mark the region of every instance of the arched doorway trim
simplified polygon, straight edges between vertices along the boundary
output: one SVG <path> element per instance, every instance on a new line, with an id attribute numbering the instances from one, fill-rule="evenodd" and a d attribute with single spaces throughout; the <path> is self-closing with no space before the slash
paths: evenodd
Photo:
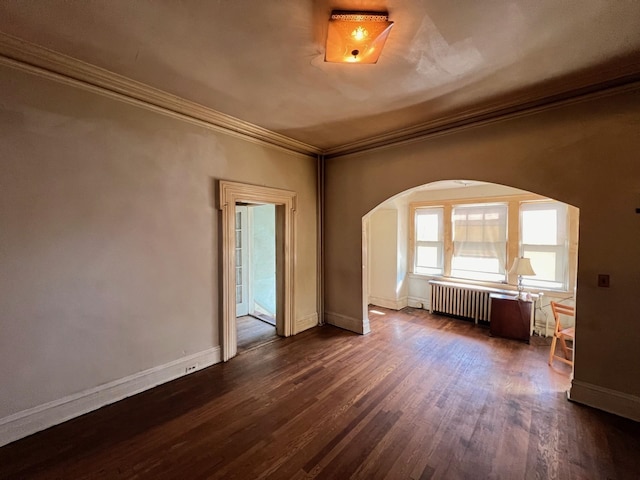
<path id="1" fill-rule="evenodd" d="M 520 256 L 520 210 L 522 205 L 544 204 L 557 200 L 509 186 L 477 181 L 456 181 L 434 182 L 396 194 L 362 216 L 362 263 L 363 325 L 368 327 L 368 303 L 396 310 L 406 306 L 419 307 L 430 305 L 429 296 L 425 289 L 427 278 L 444 280 L 515 292 L 517 277 L 507 272 L 508 282 L 452 276 L 446 267 L 451 265 L 451 226 L 442 241 L 450 247 L 443 254 L 443 272 L 424 277 L 412 272 L 415 250 L 412 240 L 415 236 L 414 219 L 416 209 L 425 207 L 442 209 L 445 217 L 450 217 L 453 206 L 467 204 L 500 203 L 508 207 L 506 255 L 504 260 L 510 265 L 515 257 Z M 566 251 L 560 257 L 560 270 L 565 272 L 565 283 L 563 287 L 541 283 L 527 287 L 533 291 L 544 291 L 544 300 L 575 301 L 578 237 L 578 208 L 560 201 L 566 206 L 563 230 L 566 237 Z M 554 325 L 548 302 L 538 303 L 537 310 L 541 315 L 531 327 L 546 336 Z M 374 257 L 383 265 L 374 276 L 375 267 L 369 272 Z M 377 249 L 369 243 L 378 240 Z M 389 280 L 391 274 L 395 276 L 393 285 Z M 475 189 L 466 189 L 467 185 L 476 185 Z M 456 183 L 463 185 L 451 187 Z"/>

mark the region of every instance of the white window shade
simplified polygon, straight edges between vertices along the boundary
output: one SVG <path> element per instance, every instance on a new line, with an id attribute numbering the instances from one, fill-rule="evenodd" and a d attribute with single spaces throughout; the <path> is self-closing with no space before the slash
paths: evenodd
<path id="1" fill-rule="evenodd" d="M 435 208 L 420 208 L 416 210 L 415 219 L 415 237 L 416 235 L 414 258 L 414 273 L 433 275 L 441 275 L 443 271 L 443 208 L 439 207 Z"/>
<path id="2" fill-rule="evenodd" d="M 527 286 L 554 289 L 565 289 L 567 285 L 568 269 L 567 214 L 567 208 L 565 204 L 557 202 L 533 202 L 531 203 L 523 203 L 520 208 L 521 242 L 520 248 L 521 256 L 530 258 L 532 267 L 537 275 L 530 277 L 523 277 L 523 284 Z"/>
<path id="3" fill-rule="evenodd" d="M 507 211 L 507 204 L 484 204 L 482 205 L 463 205 L 454 208 L 452 215 L 453 237 L 453 253 L 451 275 L 455 277 L 489 281 L 504 281 L 506 272 Z"/>

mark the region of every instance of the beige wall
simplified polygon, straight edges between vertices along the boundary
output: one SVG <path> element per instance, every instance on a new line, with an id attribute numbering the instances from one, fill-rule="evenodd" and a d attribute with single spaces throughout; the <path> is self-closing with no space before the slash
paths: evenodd
<path id="1" fill-rule="evenodd" d="M 88 92 L 2 67 L 0 71 L 0 360 L 1 418 L 219 346 L 219 260 L 215 180 L 224 179 L 290 190 L 298 193 L 294 320 L 307 319 L 316 314 L 316 160 L 253 143 Z"/>
<path id="2" fill-rule="evenodd" d="M 401 239 L 399 235 L 399 213 L 398 209 L 385 208 L 376 210 L 369 218 L 368 270 L 369 274 L 368 303 L 395 309 L 399 309 L 406 305 L 406 293 L 403 298 L 401 289 L 402 285 L 398 286 L 398 280 L 403 281 L 405 277 L 399 272 L 402 266 L 399 260 L 399 243 Z"/>
<path id="3" fill-rule="evenodd" d="M 560 200 L 580 208 L 580 236 L 577 301 L 577 344 L 574 383 L 595 387 L 593 394 L 614 394 L 618 400 L 640 405 L 640 325 L 637 320 L 640 309 L 640 216 L 634 212 L 640 204 L 640 93 L 636 90 L 473 128 L 364 154 L 331 159 L 326 164 L 326 222 L 325 307 L 328 319 L 341 318 L 355 323 L 362 320 L 361 246 L 361 218 L 377 205 L 402 191 L 437 180 L 472 179 L 512 186 Z M 597 273 L 611 274 L 611 289 L 597 288 Z"/>

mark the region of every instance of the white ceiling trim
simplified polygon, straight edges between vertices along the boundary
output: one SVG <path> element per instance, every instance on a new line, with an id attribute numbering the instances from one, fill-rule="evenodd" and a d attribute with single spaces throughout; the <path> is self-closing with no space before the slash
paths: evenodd
<path id="1" fill-rule="evenodd" d="M 509 101 L 502 99 L 455 114 L 400 130 L 396 130 L 362 140 L 325 149 L 302 142 L 136 81 L 107 70 L 4 33 L 0 32 L 0 64 L 90 91 L 182 120 L 260 144 L 307 156 L 323 155 L 328 158 L 363 153 L 422 140 L 428 137 L 438 136 L 495 122 L 532 114 L 571 103 L 586 101 L 600 96 L 613 94 L 622 90 L 639 88 L 640 65 L 632 64 L 622 71 L 603 70 L 557 85 L 516 97 Z"/>
<path id="2" fill-rule="evenodd" d="M 277 147 L 288 151 L 310 156 L 322 153 L 319 148 L 244 121 L 125 77 L 65 55 L 0 32 L 0 64 L 4 65 L 107 96 L 206 127 L 252 141 Z"/>
<path id="3" fill-rule="evenodd" d="M 629 91 L 640 90 L 640 80 L 633 81 L 629 80 L 629 83 L 607 87 L 600 86 L 600 89 L 580 94 L 573 92 L 575 96 L 543 102 L 536 106 L 524 106 L 520 109 L 503 110 L 483 115 L 473 116 L 466 120 L 453 120 L 449 123 L 434 122 L 430 124 L 424 124 L 401 131 L 396 131 L 356 142 L 325 150 L 322 155 L 326 158 L 353 156 L 419 142 L 431 138 L 453 134 L 465 130 L 502 122 L 533 115 L 546 111 L 623 93 Z"/>
<path id="4" fill-rule="evenodd" d="M 591 84 L 584 82 L 580 85 L 574 84 L 560 93 L 550 94 L 546 96 L 522 96 L 511 102 L 497 101 L 479 108 L 472 108 L 458 114 L 439 118 L 435 120 L 368 138 L 358 141 L 326 149 L 322 153 L 326 158 L 357 154 L 422 140 L 428 137 L 432 137 L 520 117 L 532 115 L 548 110 L 562 107 L 570 104 L 590 101 L 596 98 L 613 95 L 621 92 L 640 88 L 640 74 L 634 73 L 629 73 L 612 80 Z"/>

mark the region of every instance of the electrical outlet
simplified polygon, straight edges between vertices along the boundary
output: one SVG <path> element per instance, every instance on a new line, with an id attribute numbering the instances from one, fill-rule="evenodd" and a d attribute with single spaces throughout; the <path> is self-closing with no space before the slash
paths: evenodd
<path id="1" fill-rule="evenodd" d="M 185 372 L 186 374 L 191 373 L 197 370 L 198 365 L 197 363 L 186 367 Z"/>

